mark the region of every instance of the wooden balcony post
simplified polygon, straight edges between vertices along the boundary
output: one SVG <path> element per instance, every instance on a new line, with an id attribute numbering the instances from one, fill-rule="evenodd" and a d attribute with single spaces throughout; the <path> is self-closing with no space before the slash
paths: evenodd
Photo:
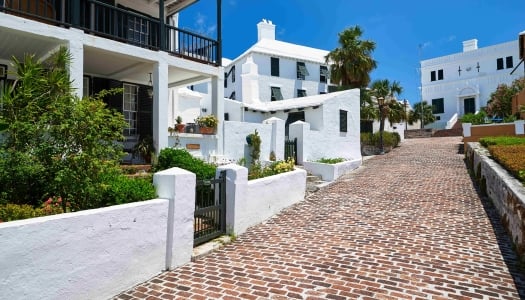
<path id="1" fill-rule="evenodd" d="M 81 16 L 80 11 L 81 9 L 80 0 L 71 0 L 70 2 L 71 8 L 70 6 L 71 16 L 71 22 L 73 26 L 80 26 L 80 18 L 81 20 L 80 14 Z M 65 7 L 64 4 L 64 0 L 61 2 L 63 2 L 62 6 Z"/>
<path id="2" fill-rule="evenodd" d="M 159 17 L 160 25 L 159 23 L 160 35 L 160 40 L 159 38 L 160 45 L 159 45 L 161 50 L 168 50 L 166 41 L 166 37 L 167 39 L 166 32 L 164 10 L 164 0 L 159 0 Z"/>
<path id="3" fill-rule="evenodd" d="M 217 0 L 217 30 L 218 28 L 217 37 L 217 52 L 216 65 L 219 66 L 221 65 L 222 57 L 222 7 L 221 0 Z"/>

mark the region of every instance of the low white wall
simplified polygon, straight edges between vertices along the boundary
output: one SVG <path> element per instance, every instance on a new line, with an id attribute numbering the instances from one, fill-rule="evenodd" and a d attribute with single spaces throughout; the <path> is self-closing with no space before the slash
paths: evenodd
<path id="1" fill-rule="evenodd" d="M 193 220 L 195 197 L 195 174 L 178 168 L 174 168 L 154 174 L 154 181 L 159 197 L 163 198 L 71 213 L 0 223 L 0 299 L 107 299 L 168 269 L 174 268 L 190 262 L 193 246 Z"/>
<path id="2" fill-rule="evenodd" d="M 254 180 L 248 181 L 247 177 L 248 173 L 246 168 L 235 165 L 228 165 L 218 168 L 221 170 L 226 170 L 227 190 L 227 217 L 227 227 L 230 232 L 238 235 L 244 233 L 249 227 L 265 221 L 285 208 L 290 206 L 304 199 L 306 187 L 306 171 L 301 169 L 297 169 L 293 171 Z"/>
<path id="3" fill-rule="evenodd" d="M 168 146 L 178 148 L 184 148 L 194 156 L 208 162 L 212 161 L 212 157 L 217 154 L 218 136 L 216 135 L 211 135 L 188 133 L 175 133 L 168 137 Z M 194 149 L 194 145 L 198 145 L 198 149 Z"/>
<path id="4" fill-rule="evenodd" d="M 316 162 L 312 162 L 304 161 L 303 166 L 306 170 L 312 174 L 317 176 L 321 176 L 323 180 L 328 181 L 333 181 L 359 167 L 362 163 L 362 159 L 356 159 L 333 164 L 329 164 Z"/>
<path id="5" fill-rule="evenodd" d="M 161 199 L 147 201 L 32 219 L 0 223 L 0 239 L 1 243 L 0 268 L 1 277 L 0 284 L 0 298 L 7 299 L 106 299 L 161 272 L 165 268 L 166 230 L 168 211 L 168 201 Z"/>

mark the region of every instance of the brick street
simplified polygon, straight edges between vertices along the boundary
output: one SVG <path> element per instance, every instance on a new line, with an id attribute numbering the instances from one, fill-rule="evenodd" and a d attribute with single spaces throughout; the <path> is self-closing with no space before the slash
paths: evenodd
<path id="1" fill-rule="evenodd" d="M 446 137 L 408 140 L 388 154 L 370 158 L 357 170 L 315 193 L 266 222 L 251 228 L 234 242 L 196 261 L 158 276 L 119 295 L 114 299 L 516 299 L 525 298 L 525 276 L 520 269 L 509 238 L 502 227 L 496 212 L 488 200 L 480 198 L 464 164 L 464 155 L 458 152 L 462 137 Z"/>

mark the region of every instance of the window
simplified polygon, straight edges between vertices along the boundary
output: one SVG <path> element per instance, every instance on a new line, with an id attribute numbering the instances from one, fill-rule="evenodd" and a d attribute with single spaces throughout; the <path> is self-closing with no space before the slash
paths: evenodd
<path id="1" fill-rule="evenodd" d="M 506 68 L 513 68 L 513 58 L 512 56 L 508 56 L 507 58 L 506 56 Z"/>
<path id="2" fill-rule="evenodd" d="M 228 74 L 227 72 L 224 72 L 224 88 L 227 88 Z"/>
<path id="3" fill-rule="evenodd" d="M 147 44 L 149 40 L 149 33 L 148 29 L 149 25 L 147 19 L 140 17 L 128 16 L 128 40 L 136 43 L 143 44 Z"/>
<path id="4" fill-rule="evenodd" d="M 271 57 L 271 76 L 279 76 L 279 58 L 273 57 Z"/>
<path id="5" fill-rule="evenodd" d="M 304 62 L 297 62 L 297 79 L 301 80 L 305 80 L 306 76 L 310 75 L 309 74 Z"/>
<path id="6" fill-rule="evenodd" d="M 503 58 L 498 58 L 497 61 L 497 70 L 501 70 L 505 68 L 504 67 Z"/>
<path id="7" fill-rule="evenodd" d="M 436 99 L 432 99 L 432 104 L 433 114 L 440 114 L 444 113 L 444 98 L 438 98 Z"/>
<path id="8" fill-rule="evenodd" d="M 348 112 L 344 110 L 339 110 L 339 120 L 340 132 L 347 132 L 347 116 Z"/>
<path id="9" fill-rule="evenodd" d="M 328 67 L 326 66 L 320 66 L 320 82 L 325 83 L 327 83 L 329 76 Z"/>
<path id="10" fill-rule="evenodd" d="M 234 90 L 230 95 L 229 99 L 236 100 L 236 93 Z"/>
<path id="11" fill-rule="evenodd" d="M 443 69 L 439 69 L 437 72 L 437 80 L 443 80 L 444 78 L 444 76 Z M 431 81 L 436 81 L 436 71 L 431 71 Z"/>
<path id="12" fill-rule="evenodd" d="M 227 88 L 228 77 L 232 76 L 231 77 L 231 80 L 233 84 L 235 81 L 235 66 L 233 66 L 230 70 L 230 71 L 224 73 L 224 87 Z"/>
<path id="13" fill-rule="evenodd" d="M 271 87 L 271 101 L 274 101 L 283 100 L 283 96 L 282 96 L 280 87 Z"/>
<path id="14" fill-rule="evenodd" d="M 123 110 L 124 118 L 128 126 L 124 129 L 124 135 L 129 136 L 137 134 L 137 104 L 138 86 L 129 84 L 124 84 L 123 101 Z"/>
<path id="15" fill-rule="evenodd" d="M 297 89 L 297 97 L 306 97 L 307 95 L 306 90 L 302 89 Z"/>

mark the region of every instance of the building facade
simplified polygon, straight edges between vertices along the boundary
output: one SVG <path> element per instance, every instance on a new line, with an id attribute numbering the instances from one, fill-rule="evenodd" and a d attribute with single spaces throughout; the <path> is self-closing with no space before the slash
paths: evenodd
<path id="1" fill-rule="evenodd" d="M 436 117 L 436 122 L 427 126 L 439 129 L 450 128 L 454 125 L 457 119 L 468 113 L 475 113 L 487 105 L 490 96 L 500 84 L 511 84 L 514 80 L 524 76 L 523 71 L 519 70 L 514 70 L 519 62 L 519 55 L 518 40 L 508 42 L 482 48 L 478 48 L 476 39 L 463 41 L 463 52 L 421 61 L 421 94 L 423 100 L 433 106 L 433 112 Z"/>
<path id="2" fill-rule="evenodd" d="M 220 99 L 223 95 L 223 72 L 218 57 L 221 57 L 220 24 L 216 38 L 208 38 L 179 28 L 179 15 L 188 7 L 194 4 L 195 0 L 156 1 L 144 0 L 107 0 L 99 1 L 77 0 L 72 1 L 60 0 L 46 1 L 29 0 L 25 1 L 0 1 L 0 44 L 0 63 L 8 71 L 6 76 L 0 80 L 7 82 L 14 79 L 9 60 L 13 57 L 23 61 L 25 55 L 33 55 L 39 60 L 44 60 L 61 47 L 67 47 L 72 57 L 69 71 L 74 89 L 79 97 L 90 95 L 109 88 L 123 88 L 124 93 L 104 98 L 108 106 L 122 112 L 128 125 L 124 132 L 126 139 L 124 148 L 129 149 L 143 137 L 152 135 L 156 152 L 168 146 L 168 114 L 169 88 L 191 84 L 206 79 L 211 82 L 212 113 L 222 118 L 223 113 Z M 218 25 L 220 21 L 221 0 L 216 0 Z"/>
<path id="3" fill-rule="evenodd" d="M 328 92 L 329 78 L 329 67 L 324 59 L 328 51 L 275 40 L 275 26 L 271 21 L 263 20 L 257 24 L 258 36 L 258 41 L 251 47 L 238 57 L 229 62 L 225 67 L 224 84 L 225 98 L 241 101 L 246 103 L 269 102 L 321 94 Z"/>

